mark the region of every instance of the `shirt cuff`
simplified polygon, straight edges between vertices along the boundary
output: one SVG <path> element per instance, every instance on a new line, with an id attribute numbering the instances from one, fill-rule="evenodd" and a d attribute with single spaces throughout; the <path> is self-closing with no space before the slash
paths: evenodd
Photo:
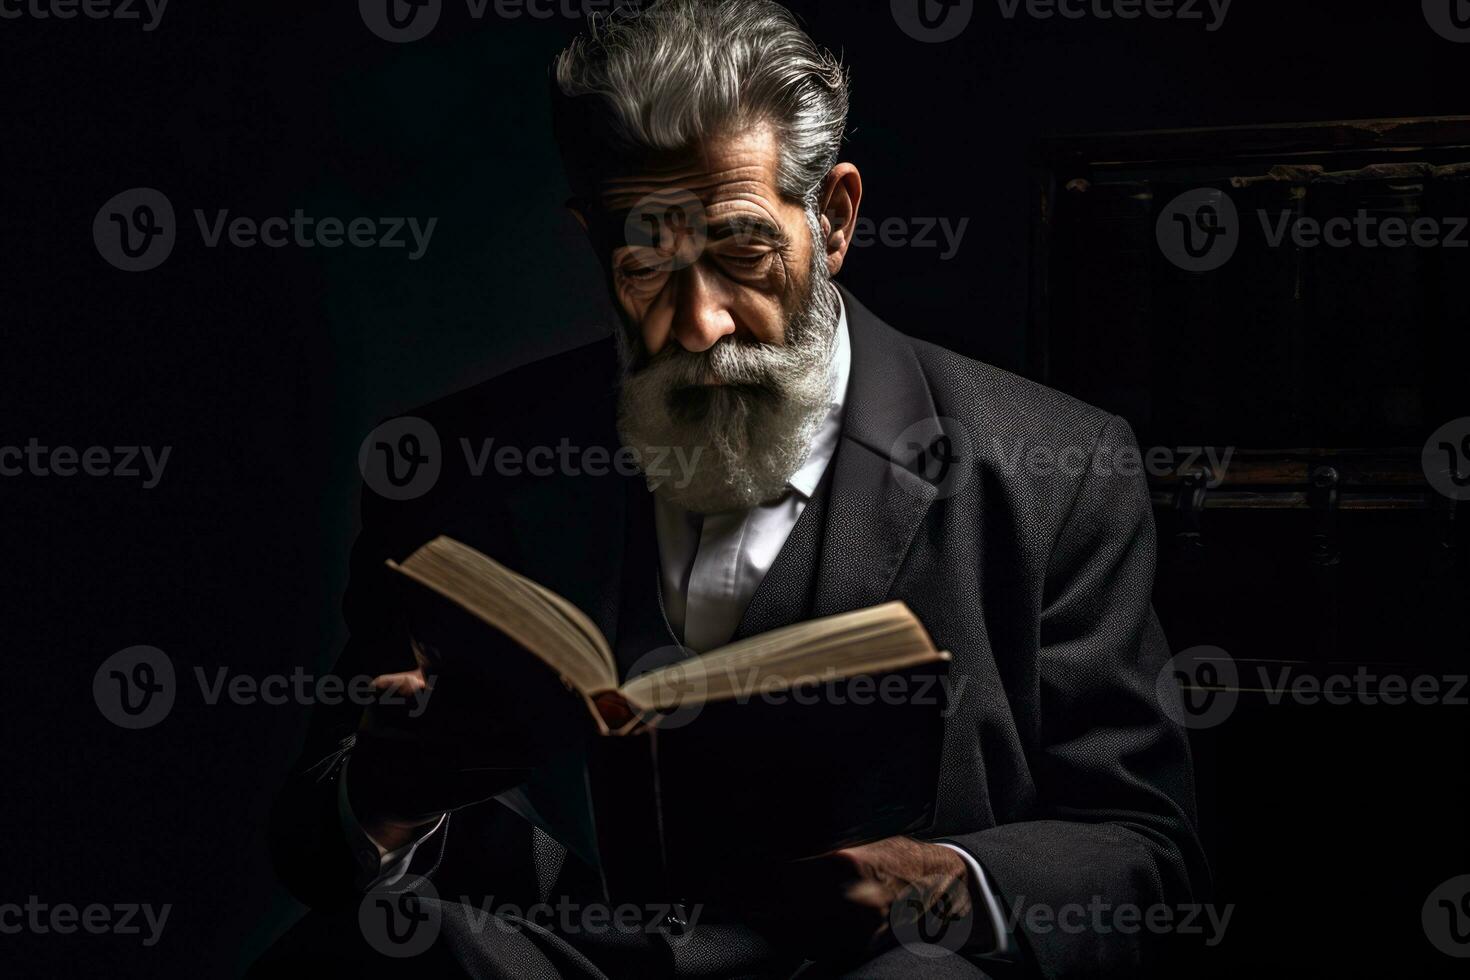
<path id="1" fill-rule="evenodd" d="M 391 851 L 386 849 L 364 830 L 351 808 L 347 787 L 348 759 L 339 770 L 337 798 L 339 817 L 350 848 L 360 870 L 356 882 L 360 890 L 367 890 L 379 883 L 393 884 L 406 872 L 419 846 L 441 828 L 448 814 L 442 815 L 438 821 L 423 831 L 411 842 Z"/>
<path id="2" fill-rule="evenodd" d="M 946 841 L 934 841 L 938 845 L 949 848 L 957 853 L 967 865 L 973 887 L 973 894 L 978 897 L 983 908 L 977 909 L 977 914 L 985 915 L 990 921 L 995 942 L 994 948 L 987 950 L 972 950 L 976 954 L 1006 959 L 1014 959 L 1017 945 L 1007 926 L 1003 908 L 999 898 L 992 887 L 984 870 L 979 863 L 968 851 L 956 844 Z"/>

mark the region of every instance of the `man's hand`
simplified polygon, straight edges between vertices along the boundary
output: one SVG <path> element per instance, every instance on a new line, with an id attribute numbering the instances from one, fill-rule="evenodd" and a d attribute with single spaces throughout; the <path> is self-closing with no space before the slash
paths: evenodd
<path id="1" fill-rule="evenodd" d="M 365 741 L 353 778 L 348 784 L 348 798 L 359 824 L 372 840 L 387 851 L 393 851 L 413 841 L 425 827 L 437 822 L 441 815 L 429 813 L 416 815 L 397 812 L 404 808 L 394 804 L 407 795 L 394 792 L 394 784 L 404 777 L 388 778 L 388 766 Z M 410 701 L 430 686 L 420 667 L 412 671 L 380 675 L 373 680 L 374 690 L 380 695 L 390 694 Z M 370 710 L 364 714 L 364 727 L 371 727 Z"/>
<path id="2" fill-rule="evenodd" d="M 813 959 L 840 963 L 864 961 L 905 936 L 894 937 L 894 923 L 913 922 L 926 914 L 964 921 L 974 941 L 983 942 L 990 929 L 986 916 L 974 914 L 972 886 L 964 859 L 949 848 L 904 837 L 895 837 L 786 865 L 758 882 L 745 883 L 737 900 L 742 912 L 777 944 L 789 947 Z"/>
<path id="3" fill-rule="evenodd" d="M 474 706 L 450 703 L 456 699 L 436 689 L 427 700 L 430 708 L 419 717 L 387 705 L 413 705 L 430 684 L 422 665 L 415 670 L 382 675 L 374 679 L 374 688 L 383 696 L 365 711 L 348 768 L 347 791 L 353 814 L 365 832 L 382 847 L 390 851 L 413 841 L 425 827 L 437 822 L 445 812 L 486 800 L 524 780 L 528 771 L 524 759 L 511 760 L 504 751 L 502 740 L 484 736 L 467 716 L 475 714 Z"/>

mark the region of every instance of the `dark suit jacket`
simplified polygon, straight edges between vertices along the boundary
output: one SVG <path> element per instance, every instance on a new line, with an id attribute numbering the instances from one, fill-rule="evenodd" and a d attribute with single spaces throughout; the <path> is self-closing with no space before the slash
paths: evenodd
<path id="1" fill-rule="evenodd" d="M 964 683 L 947 726 L 933 837 L 955 841 L 979 859 L 1007 906 L 1178 905 L 1198 900 L 1208 876 L 1195 831 L 1190 761 L 1184 732 L 1160 712 L 1155 682 L 1170 653 L 1149 602 L 1156 562 L 1152 515 L 1142 476 L 1115 474 L 1109 464 L 1134 438 L 1123 420 L 1020 378 L 894 331 L 845 292 L 853 359 L 841 441 L 829 471 L 825 506 L 787 543 L 787 551 L 759 590 L 741 626 L 748 631 L 901 598 L 953 659 L 951 688 Z M 412 661 L 383 561 L 401 558 L 435 534 L 449 533 L 576 601 L 612 638 L 618 635 L 631 508 L 627 477 L 574 475 L 473 477 L 464 463 L 463 445 L 599 446 L 615 450 L 616 358 L 609 340 L 529 365 L 417 411 L 440 435 L 446 463 L 434 490 L 411 502 L 388 502 L 367 491 L 345 607 L 351 638 L 336 670 L 345 677 L 409 668 Z M 311 905 L 348 899 L 355 867 L 338 822 L 331 761 L 346 758 L 357 710 L 317 708 L 302 766 L 278 799 L 273 835 L 277 863 L 290 887 Z M 442 896 L 461 886 L 505 897 L 547 895 L 547 839 L 493 800 L 457 811 L 427 857 Z M 1045 976 L 1131 976 L 1144 972 L 1159 945 L 1157 935 L 1050 928 L 1029 932 L 1021 920 L 1021 943 L 1033 969 Z M 940 481 L 930 446 L 942 426 L 958 456 Z"/>

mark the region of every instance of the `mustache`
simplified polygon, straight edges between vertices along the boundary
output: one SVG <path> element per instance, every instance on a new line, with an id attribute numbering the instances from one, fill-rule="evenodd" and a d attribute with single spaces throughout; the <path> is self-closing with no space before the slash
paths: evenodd
<path id="1" fill-rule="evenodd" d="M 654 355 L 634 373 L 648 379 L 656 377 L 671 390 L 716 385 L 737 389 L 773 389 L 782 387 L 782 381 L 799 366 L 802 359 L 799 352 L 788 347 L 725 337 L 705 351 L 691 352 L 675 343 Z"/>

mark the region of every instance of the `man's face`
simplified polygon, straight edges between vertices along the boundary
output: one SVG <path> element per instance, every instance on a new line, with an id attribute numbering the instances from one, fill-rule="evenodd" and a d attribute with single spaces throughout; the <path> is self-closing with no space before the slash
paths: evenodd
<path id="1" fill-rule="evenodd" d="M 600 203 L 615 228 L 629 229 L 608 256 L 613 294 L 636 343 L 641 343 L 641 362 L 675 346 L 692 353 L 704 352 L 728 336 L 738 343 L 784 344 L 786 321 L 809 290 L 814 245 L 803 207 L 783 199 L 776 186 L 777 143 L 773 128 L 765 125 L 710 140 L 694 152 L 654 163 L 638 174 L 605 182 Z"/>
<path id="2" fill-rule="evenodd" d="M 781 497 L 791 474 L 806 460 L 812 436 L 826 416 L 831 400 L 830 360 L 839 308 L 830 280 L 829 250 L 818 246 L 807 211 L 781 197 L 776 186 L 777 145 L 769 128 L 759 127 L 643 168 L 637 174 L 610 181 L 603 187 L 601 226 L 611 285 L 625 327 L 619 348 L 624 366 L 618 421 L 623 441 L 648 459 L 666 458 L 671 451 L 693 460 L 692 475 L 680 485 L 647 473 L 655 491 L 692 512 L 711 513 L 748 508 Z"/>

